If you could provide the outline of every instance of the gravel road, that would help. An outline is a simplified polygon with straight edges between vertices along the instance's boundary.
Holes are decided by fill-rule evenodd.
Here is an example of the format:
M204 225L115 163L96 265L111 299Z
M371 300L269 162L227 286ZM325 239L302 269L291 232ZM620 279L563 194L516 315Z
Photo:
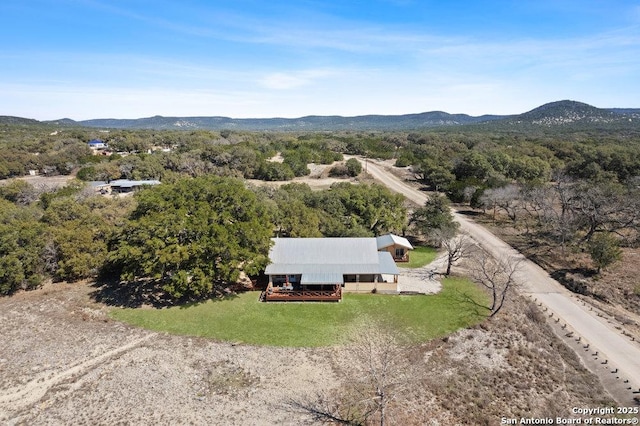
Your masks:
M617 376L623 381L628 379L629 400L633 400L631 391L640 391L640 343L633 341L616 328L616 324L585 305L558 282L551 278L548 273L534 263L526 259L518 252L484 228L458 212L454 212L455 219L461 224L461 230L471 236L483 248L496 257L505 256L522 259L517 279L520 293L528 295L535 300L561 323L566 325L566 334L574 333L571 337L579 338L583 344L581 348L587 345L590 356L597 357L608 365L607 371L617 368ZM426 194L408 185L390 172L381 164L368 159L367 172L392 190L402 194L419 205L423 205L428 198Z

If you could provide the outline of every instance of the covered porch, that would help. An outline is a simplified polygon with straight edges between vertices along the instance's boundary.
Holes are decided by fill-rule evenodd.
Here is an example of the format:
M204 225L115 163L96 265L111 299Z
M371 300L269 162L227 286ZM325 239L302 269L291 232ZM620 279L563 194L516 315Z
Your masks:
M340 301L344 292L367 293L381 291L390 293L397 291L397 279L399 271L391 253L387 250L377 251L377 238L275 238L269 256L271 262L265 269L265 273L269 278L269 285L260 299L266 301L278 300L285 301Z
M277 275L271 276L267 287L261 299L264 301L340 301L342 298L342 286L343 278L341 274L333 273L305 273L301 274Z

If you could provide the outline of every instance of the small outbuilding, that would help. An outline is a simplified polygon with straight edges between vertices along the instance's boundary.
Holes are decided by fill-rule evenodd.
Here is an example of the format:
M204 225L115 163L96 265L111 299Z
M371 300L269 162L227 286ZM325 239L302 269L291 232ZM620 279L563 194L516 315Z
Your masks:
M413 247L407 239L393 234L389 234L377 237L376 238L378 251L388 251L396 262L409 262L409 251L414 249Z

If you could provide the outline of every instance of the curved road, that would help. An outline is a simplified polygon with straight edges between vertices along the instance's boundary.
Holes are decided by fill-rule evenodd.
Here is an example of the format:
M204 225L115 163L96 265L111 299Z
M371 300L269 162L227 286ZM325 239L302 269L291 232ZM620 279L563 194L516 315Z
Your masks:
M598 351L600 359L606 359L612 369L618 368L618 376L629 381L627 385L637 392L640 388L640 345L623 335L604 319L584 305L559 283L548 275L544 270L511 247L483 227L454 211L455 218L461 225L461 229L468 234L490 253L497 258L506 256L521 259L520 268L516 278L520 292L531 296L567 325L567 330L572 331L576 337L580 337L582 342L589 344L592 352ZM367 159L367 172L392 190L401 194L422 206L428 198L426 194L409 186L380 165Z

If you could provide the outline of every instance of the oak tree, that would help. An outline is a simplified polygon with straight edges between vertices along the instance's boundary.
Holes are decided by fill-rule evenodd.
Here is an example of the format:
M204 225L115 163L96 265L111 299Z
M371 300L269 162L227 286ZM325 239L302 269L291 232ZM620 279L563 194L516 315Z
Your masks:
M137 194L138 205L112 245L111 263L120 269L120 279L131 282L140 279L153 279L159 287L175 300L183 300L205 298L221 289L218 285L237 280L241 271L251 274L258 273L266 264L272 228L262 206L256 200L255 194L246 188L239 179L215 177L203 177L191 179L182 179L173 184L163 184L142 191Z

